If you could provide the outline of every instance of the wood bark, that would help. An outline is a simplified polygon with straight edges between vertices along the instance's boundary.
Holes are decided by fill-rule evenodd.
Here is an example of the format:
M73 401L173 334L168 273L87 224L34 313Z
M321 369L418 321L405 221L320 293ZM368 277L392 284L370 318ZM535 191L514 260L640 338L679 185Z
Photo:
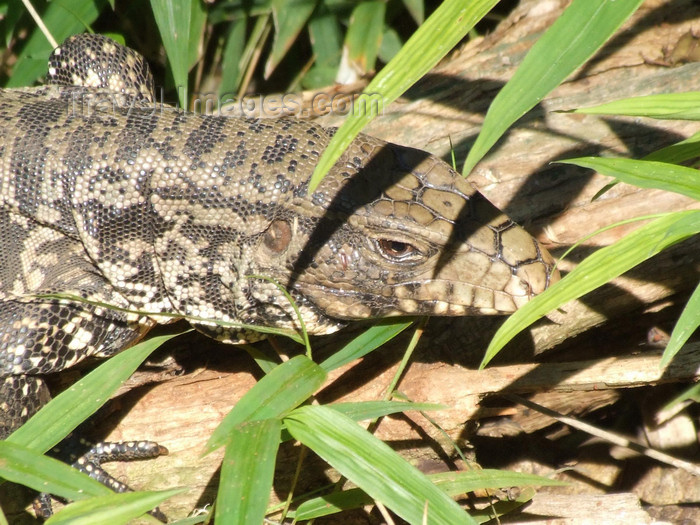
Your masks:
M495 204L523 225L557 256L583 236L617 221L646 214L699 208L699 203L678 195L619 184L595 202L591 199L610 179L585 170L553 163L560 159L596 154L638 157L691 135L700 128L696 123L632 118L610 118L557 112L635 95L700 90L700 62L683 63L672 51L682 37L700 27L700 6L690 0L650 1L585 65L519 121L476 168L470 180ZM553 321L541 323L508 349L516 360L525 361L547 349L567 347L564 365L509 364L481 372L472 371L500 320L438 321L398 388L414 401L436 401L452 407L433 416L457 443L464 446L469 418L505 413L510 409L479 406L484 394L502 390L523 393L555 389L592 391L590 397L559 393L568 399L557 410L578 414L612 401L615 394L597 392L616 376L615 387L698 376L697 349L687 355L684 372L658 377L658 353L631 356L652 325L678 314L673 308L697 285L700 266L700 241L693 239L578 302L568 305ZM111 432L98 436L110 440L153 439L170 448L170 455L147 463L118 464L113 471L137 488L160 489L182 485L196 488L167 502L162 509L173 518L213 502L221 451L201 457L204 443L225 414L254 383L258 373L243 352L192 336L178 344L196 346L182 375L135 389L112 402ZM451 145L461 162L475 138L489 104L543 31L549 27L568 3L563 0L525 1L489 35L472 41L450 56L365 131L377 137L426 150L449 160ZM446 437L418 413L383 420L376 432L424 470L454 468L451 446ZM396 370L400 350L377 353L335 372L318 398L321 402L380 399ZM566 272L597 247L609 245L640 225L632 224L609 230L585 242L561 268ZM275 498L285 499L298 449L290 445L282 450ZM338 479L320 464L307 462L298 494L316 478ZM599 354L601 338L609 342L608 361L585 361ZM586 339L585 334L598 325L595 338ZM624 376L631 368L640 372L635 378ZM326 338L318 346L333 346Z

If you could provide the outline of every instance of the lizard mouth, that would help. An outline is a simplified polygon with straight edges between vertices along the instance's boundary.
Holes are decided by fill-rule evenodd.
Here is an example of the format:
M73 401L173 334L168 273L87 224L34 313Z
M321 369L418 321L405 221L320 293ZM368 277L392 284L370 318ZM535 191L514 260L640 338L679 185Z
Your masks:
M356 320L381 317L427 315L446 316L487 315L499 315L511 313L528 301L532 293L527 285L514 275L505 290L500 291L468 283L443 280L432 280L391 285L385 284L372 291L332 287L317 283L297 282L296 291L306 300L312 303L327 316L345 320Z

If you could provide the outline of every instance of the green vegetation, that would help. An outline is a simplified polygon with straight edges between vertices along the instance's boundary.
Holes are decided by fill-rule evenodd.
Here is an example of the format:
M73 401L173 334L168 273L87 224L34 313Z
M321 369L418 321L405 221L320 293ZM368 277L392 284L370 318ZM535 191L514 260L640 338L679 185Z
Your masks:
M357 76L369 74L381 63L386 64L366 89L370 93L381 93L386 106L437 63L486 15L496 1L446 1L425 21L426 5L419 0L354 2L338 0L280 0L220 1L208 6L196 0L172 2L155 0L129 3L116 14L126 29L108 27L105 32L132 45L142 42L146 56L156 56L161 42L168 60L166 78L170 86L188 86L194 90L217 83L219 93L246 93L252 82L282 91L330 85L343 68L353 68ZM468 516L451 497L481 488L555 483L538 477L491 471L462 472L427 477L354 422L406 410L431 410L434 406L393 401L317 406L307 404L332 369L360 357L411 326L411 321L377 324L318 366L306 355L281 363L257 357L266 375L235 407L209 439L208 451L226 446L214 516L221 523L261 523L267 508L279 442L296 438L360 488L314 497L295 494L295 507L282 509L285 517L304 520L364 505L374 499L411 523L474 523L485 518ZM57 398L0 445L0 477L76 501L52 519L50 523L77 522L125 523L175 492L115 494L63 464L42 455L100 407L118 387L163 340L155 337L111 358ZM464 168L467 173L508 128L599 49L640 4L642 0L575 0L526 57L518 71L495 99ZM515 334L551 310L590 291L665 248L700 231L700 211L688 211L658 217L613 246L599 250L558 283L513 315L496 335L483 360L486 364ZM630 183L678 192L697 199L700 194L698 171L677 164L700 157L700 137L694 137L641 160L584 158L568 161ZM18 0L1 5L0 42L12 49L4 54L6 86L30 85L43 74L52 45ZM58 43L73 33L100 28L115 6L102 0L53 0L38 14ZM697 119L698 94L682 94L660 98L648 97L581 111ZM700 287L692 296L673 333L662 363L666 365L700 323ZM335 138L315 176L319 177L372 115L353 115ZM308 58L305 63L290 59L290 49ZM182 520L182 524L205 522L206 516ZM158 34L144 29L149 23L158 27ZM22 43L17 37L23 32L30 34ZM307 341L304 335L293 334L296 341ZM691 390L686 397L698 398L700 393Z

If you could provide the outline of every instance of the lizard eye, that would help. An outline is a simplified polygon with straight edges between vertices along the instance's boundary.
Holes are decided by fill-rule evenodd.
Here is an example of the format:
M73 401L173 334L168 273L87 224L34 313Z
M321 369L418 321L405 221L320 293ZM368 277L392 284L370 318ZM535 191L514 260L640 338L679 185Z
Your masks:
M388 258L394 260L400 260L421 254L419 250L411 244L401 241L389 239L378 239L378 245L383 255Z

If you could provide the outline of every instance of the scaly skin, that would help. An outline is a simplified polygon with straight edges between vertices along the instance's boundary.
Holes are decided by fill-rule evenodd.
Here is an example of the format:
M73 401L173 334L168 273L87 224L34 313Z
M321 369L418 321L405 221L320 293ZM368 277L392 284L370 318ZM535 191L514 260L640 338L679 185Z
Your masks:
M58 84L81 83L92 87L56 86L0 90L0 376L0 438L19 426L48 399L40 375L64 369L88 355L109 356L134 342L156 323L173 320L159 313L296 329L297 317L276 284L252 276L266 276L282 284L296 300L310 334L330 334L350 320L401 315L472 315L509 313L552 283L552 257L527 233L505 216L444 162L424 152L390 144L365 135L358 136L314 193L308 192L308 181L333 132L295 119L256 120L184 114L171 108L147 106L146 69L131 66L141 58L130 50L118 60L129 65L126 81L113 79L114 70L96 71L98 61L83 58L114 55L115 44L93 36L82 37L92 51L76 47L79 39L61 47L52 58L50 74ZM199 320L194 326L224 342L242 342L260 337L251 331L222 328ZM57 292L146 313L132 314L79 302L36 297ZM124 89L117 106L100 85Z

